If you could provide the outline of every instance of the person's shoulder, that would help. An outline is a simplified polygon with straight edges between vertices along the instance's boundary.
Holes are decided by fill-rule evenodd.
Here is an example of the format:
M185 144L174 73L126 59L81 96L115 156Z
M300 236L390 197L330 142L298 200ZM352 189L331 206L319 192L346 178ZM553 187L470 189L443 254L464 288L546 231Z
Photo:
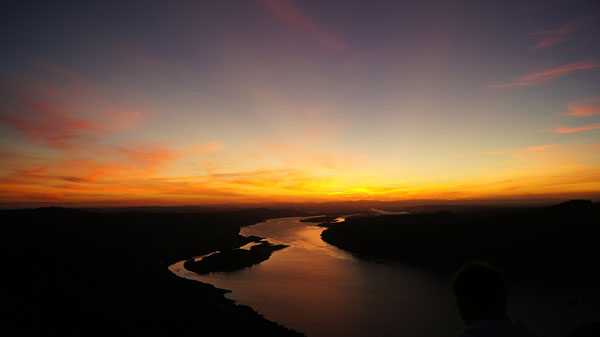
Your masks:
M497 321L483 321L475 323L465 328L460 337L509 337L507 336L516 337L536 337L526 327L521 324L513 322L509 320L499 320Z

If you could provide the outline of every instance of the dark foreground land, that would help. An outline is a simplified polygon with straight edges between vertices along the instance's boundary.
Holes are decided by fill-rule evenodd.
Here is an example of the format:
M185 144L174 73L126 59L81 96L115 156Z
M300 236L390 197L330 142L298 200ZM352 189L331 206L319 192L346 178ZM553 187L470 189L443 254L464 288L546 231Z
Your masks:
M0 241L3 271L0 280L0 331L7 336L103 336L111 335L138 336L225 336L237 334L265 336L299 336L302 335L265 319L248 307L234 303L223 296L224 291L205 284L178 278L166 269L172 263L219 250L225 253L198 264L189 262L187 266L199 272L240 269L268 259L273 251L284 247L263 243L243 252L238 247L261 238L244 238L238 234L241 226L253 224L269 218L303 215L296 211L257 209L231 211L180 209L83 210L56 208L0 211L2 230ZM567 287L597 287L600 281L596 268L599 249L600 204L583 201L575 201L548 207L449 207L425 208L408 215L355 216L342 223L331 223L334 216L314 217L308 221L326 221L328 228L321 234L324 240L341 248L367 258L396 260L449 273L467 260L482 259L503 267L511 278L537 279L536 284L556 284Z
M232 211L198 211L182 209L176 212L160 210L95 211L53 208L0 211L2 230L0 237L3 271L0 280L0 327L2 335L11 336L227 336L250 334L260 336L298 336L302 335L263 318L247 306L238 305L223 296L223 291L212 286L178 278L166 269L171 263L219 249L235 248L249 241L238 235L240 226L253 224L267 218L296 215L292 212L261 209Z
M549 282L576 285L598 282L597 259L600 254L600 203L581 200L543 207L449 207L445 210L441 207L435 211L423 211L402 215L354 216L341 223L328 225L322 236L325 241L363 257L378 259L390 259L441 271L453 271L466 261L479 260L489 262L505 270L509 276L517 278L537 278Z

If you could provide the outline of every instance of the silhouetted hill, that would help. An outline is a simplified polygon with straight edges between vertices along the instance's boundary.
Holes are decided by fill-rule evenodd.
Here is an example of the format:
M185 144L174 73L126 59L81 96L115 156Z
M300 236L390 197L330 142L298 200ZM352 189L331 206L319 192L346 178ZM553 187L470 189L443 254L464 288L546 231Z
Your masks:
M582 200L576 200L549 207L521 207L479 208L461 212L447 211L429 212L402 215L362 216L349 218L346 222L331 225L321 234L324 240L341 248L365 257L391 259L447 271L453 270L465 261L475 259L487 260L502 266L515 277L539 277L551 275L554 280L579 282L583 279L593 283L596 271L590 267L596 263L600 217L600 204ZM575 274L582 277L576 279Z
M599 206L600 203L595 204L589 200L570 200L550 207L548 207L554 211L567 212L587 211Z
M151 336L207 336L252 334L270 336L287 336L300 335L265 319L248 307L236 304L224 297L222 291L211 286L178 278L166 269L170 264L190 256L205 254L213 250L236 247L247 241L238 235L240 226L252 224L271 217L297 215L293 211L263 209L193 213L181 212L103 211L56 208L50 208L0 211L2 230L0 240L4 273L0 281L0 324L3 334L17 336L108 336L112 335Z

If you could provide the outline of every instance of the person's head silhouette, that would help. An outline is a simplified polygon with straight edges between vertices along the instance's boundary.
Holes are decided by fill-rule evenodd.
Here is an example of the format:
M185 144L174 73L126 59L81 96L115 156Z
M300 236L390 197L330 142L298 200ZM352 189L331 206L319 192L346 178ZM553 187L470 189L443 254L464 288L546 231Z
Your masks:
M480 263L469 263L461 268L456 275L454 281L453 288L456 298L459 311L464 322L468 325L477 321L488 320L501 320L507 318L507 293L504 280L501 273L490 266Z

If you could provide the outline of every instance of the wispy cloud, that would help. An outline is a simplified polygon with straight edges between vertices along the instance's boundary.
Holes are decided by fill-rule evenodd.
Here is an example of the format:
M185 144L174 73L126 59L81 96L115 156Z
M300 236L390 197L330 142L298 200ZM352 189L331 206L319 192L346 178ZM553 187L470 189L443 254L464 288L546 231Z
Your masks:
M559 127L554 130L555 133L564 134L568 134L584 132L600 129L600 123L592 123L594 124L590 124L574 127L569 127L565 126L563 127Z
M510 82L490 85L492 86L490 87L499 88L524 87L529 86L539 85L549 81L569 75L575 72L597 69L600 68L600 63L591 61L581 61L545 69L544 70L523 75Z
M126 156L129 161L136 165L152 171L180 157L179 153L169 148L162 146L144 146L146 147L128 148L120 148L120 152Z
M87 156L47 158L41 162L28 160L23 162L17 167L12 169L12 173L0 180L3 184L36 185L56 188L58 183L67 184L69 188L75 188L74 184L104 184L128 179L139 180L149 179L165 167L179 158L179 153L167 147L156 145L141 145L136 147L123 147L103 149L103 156L97 156L91 155Z
M134 109L130 109L114 103L99 92L94 92L89 84L85 90L76 89L82 86L78 82L72 85L56 85L52 83L38 83L34 85L17 86L14 90L12 102L0 102L0 123L17 130L29 141L36 144L58 149L65 149L87 144L91 141L107 134L127 130L138 125L143 117L142 113ZM81 94L85 98L80 102L74 98Z
M39 143L56 148L63 148L68 146L75 141L80 140L86 135L96 133L100 131L103 126L90 120L78 117L60 109L61 108L45 103L33 103L29 105L28 113L21 113L4 116L0 116L0 122L7 125L11 126L22 133L26 138L35 143Z
M560 145L554 144L542 144L538 145L532 145L523 147L507 149L487 151L482 154L490 156L504 156L508 155L513 156L517 156L544 153L559 146Z
M577 26L573 23L568 23L553 29L544 30L530 34L532 37L536 39L535 46L536 49L540 49L547 48L557 45L564 42L569 39L572 34L576 32Z
M565 114L569 116L576 117L587 117L596 116L600 115L600 97L595 97L597 98L593 98L577 102L573 102L568 104L568 108Z
M523 149L524 152L531 153L540 153L545 152L552 148L556 147L556 144L542 144L544 145L529 146Z
M333 50L343 50L347 48L347 43L341 37L325 28L303 12L303 10L296 5L293 0L258 0L258 3L272 16L281 23L294 30L310 35L320 43L324 47Z
M185 150L186 154L192 156L211 154L221 151L224 147L223 143L219 141L210 141L210 142L199 144L193 144L189 146Z

